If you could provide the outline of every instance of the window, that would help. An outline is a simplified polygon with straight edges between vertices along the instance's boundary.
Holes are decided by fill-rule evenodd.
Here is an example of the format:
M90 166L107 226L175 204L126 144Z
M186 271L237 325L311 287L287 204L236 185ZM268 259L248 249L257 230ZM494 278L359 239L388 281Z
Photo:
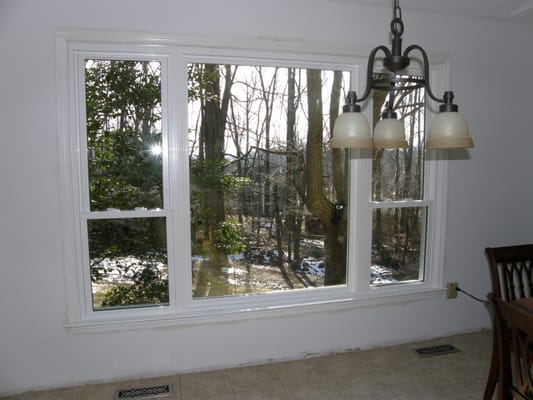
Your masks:
M329 149L327 142L349 87L358 86L358 67L365 61L349 55L332 56L315 50L309 53L256 50L221 46L215 51L192 44L161 42L159 46L131 45L122 40L99 43L59 36L60 103L63 119L60 139L64 149L61 166L65 212L65 242L69 320L71 327L104 322L112 324L127 321L169 321L206 316L244 315L242 310L291 310L291 305L330 306L385 301L396 294L417 296L440 294L443 189L445 173L439 160L424 159L423 134L425 106L421 89L414 89L394 103L411 136L409 149L376 151L370 157L362 152ZM375 114L389 99L374 97Z

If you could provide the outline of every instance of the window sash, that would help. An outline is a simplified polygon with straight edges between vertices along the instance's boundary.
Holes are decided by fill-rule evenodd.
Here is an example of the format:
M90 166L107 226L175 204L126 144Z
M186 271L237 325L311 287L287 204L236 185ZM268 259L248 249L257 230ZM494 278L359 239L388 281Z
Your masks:
M168 122L168 56L161 55L155 56L143 52L135 53L125 53L111 52L107 53L101 52L81 51L76 53L75 64L75 77L77 85L76 93L79 137L78 136L79 160L79 184L80 190L81 212L98 215L106 211L92 211L90 207L89 175L87 121L87 117L85 105L86 94L85 91L86 84L85 79L85 61L88 59L146 61L156 61L160 63L161 67L161 110L162 166L163 209L169 208L169 192L167 189L169 182L168 133L169 129ZM122 212L136 213L141 216L146 209L141 208L137 208L133 210L119 210ZM113 212L111 208L107 210Z
M372 284L370 286L389 285L400 285L413 282L424 282L426 278L427 262L426 258L428 229L428 221L429 215L433 202L426 200L404 200L400 201L371 202L373 212L378 209L382 210L405 209L413 209L421 211L420 230L420 236L418 262L418 278L402 280L394 283Z

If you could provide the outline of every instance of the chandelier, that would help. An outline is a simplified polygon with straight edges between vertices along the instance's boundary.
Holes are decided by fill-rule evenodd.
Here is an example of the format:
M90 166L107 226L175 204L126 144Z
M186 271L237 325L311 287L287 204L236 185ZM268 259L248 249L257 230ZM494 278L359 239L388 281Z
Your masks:
M418 45L409 45L402 54L402 36L404 29L399 0L394 0L393 11L394 16L391 22L392 45L390 49L382 45L373 49L369 55L365 91L359 99L355 91L348 92L342 114L335 121L332 138L329 143L331 148L399 148L408 147L403 122L398 120L397 114L393 109L394 98L399 91L420 88L424 88L427 96L436 102L441 103L439 107L439 113L434 117L430 127L426 145L426 149L435 149L466 148L473 147L473 142L469 134L467 123L464 118L458 111L458 106L453 103L454 93L446 90L442 98L436 97L431 90L429 82L429 63L427 54L423 48ZM361 107L358 103L365 101L373 90L383 90L388 91L388 101L379 121L375 127L373 137L366 117L361 112ZM422 70L422 76L414 76L402 73L411 63L410 54L417 51L421 54L423 63ZM376 56L380 51L384 54L383 65L388 72L374 76L374 65Z

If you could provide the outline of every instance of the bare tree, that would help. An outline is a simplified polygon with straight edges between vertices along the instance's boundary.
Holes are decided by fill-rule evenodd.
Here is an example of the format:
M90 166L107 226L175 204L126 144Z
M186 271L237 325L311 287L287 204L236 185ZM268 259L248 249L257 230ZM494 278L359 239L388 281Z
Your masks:
M286 221L288 237L287 236L288 262L294 264L300 257L300 252L301 228L303 217L303 203L299 199L298 193L304 190L298 187L301 183L298 172L301 158L298 152L296 138L296 112L299 102L299 94L297 94L296 71L293 67L288 69L287 94L287 128L286 135L287 157L287 167L286 171L287 193L286 199L287 205L287 210Z

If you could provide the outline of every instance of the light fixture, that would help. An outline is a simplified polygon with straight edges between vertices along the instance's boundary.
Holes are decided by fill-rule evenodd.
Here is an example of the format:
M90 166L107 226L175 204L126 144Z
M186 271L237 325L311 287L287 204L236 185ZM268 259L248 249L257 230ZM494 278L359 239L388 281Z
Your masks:
M391 22L392 46L390 50L382 45L375 48L371 51L368 61L366 89L359 99L354 91L348 92L346 103L343 108L343 112L335 122L332 138L329 143L331 148L367 148L371 147L386 148L396 148L407 147L403 123L397 119L397 115L393 110L393 103L395 95L398 91L417 88L425 88L425 93L434 101L440 103L439 112L432 121L426 145L426 149L449 148L466 148L473 147L473 142L470 136L466 122L462 115L458 113L458 106L453 104L454 92L446 91L442 99L438 98L433 94L429 82L429 64L428 57L424 49L418 45L408 46L402 54L402 36L404 28L399 5L399 0L394 0L393 12L395 16ZM387 90L389 98L386 109L374 130L373 139L367 119L361 114L361 107L358 103L362 102L368 98L372 90ZM412 76L400 73L411 64L409 56L414 50L420 52L423 62L423 76ZM376 54L380 51L384 53L383 65L389 72L384 76L375 77L373 72Z

